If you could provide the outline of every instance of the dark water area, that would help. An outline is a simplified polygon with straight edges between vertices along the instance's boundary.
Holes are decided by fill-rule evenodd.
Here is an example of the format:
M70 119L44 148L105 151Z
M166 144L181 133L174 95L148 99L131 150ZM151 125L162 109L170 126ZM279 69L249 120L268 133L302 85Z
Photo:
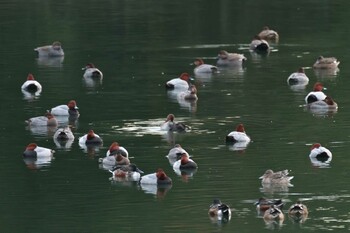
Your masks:
M0 63L2 77L0 82L1 110L1 142L0 223L2 232L230 232L296 231L303 232L347 231L349 227L348 203L350 203L348 150L350 146L349 119L350 115L349 70L347 65L350 61L346 43L350 34L346 20L350 5L347 1L218 1L182 1L170 2L148 1L93 1L3 1L0 5L1 52ZM131 161L147 174L152 173L161 167L173 180L173 185L168 190L145 190L135 182L122 182L110 179L111 173L100 167L99 158L104 157L112 141L117 141L128 150ZM67 103L74 98L77 102L81 116L72 128L75 138L70 148L60 148L52 139L56 129L28 128L24 122L29 118L42 115L54 106ZM222 69L217 74L195 77L191 63L199 56L208 64L216 64L217 53L223 49L244 54L248 59L242 68ZM340 107L334 114L309 112L305 107L304 98L318 80L328 89L324 93L333 97ZM179 101L163 88L166 81L179 76L183 71L191 74L198 91L198 101L193 103ZM280 198L286 203L283 210L286 216L282 224L266 224L253 205L259 197ZM179 176L173 170L166 156L175 143L180 143L198 165L198 170L191 176ZM266 24L280 33L279 43L272 43L272 51L266 57L249 52L249 42ZM281 190L264 188L258 178L268 169L281 170L289 168L293 186ZM30 142L55 150L54 160L44 165L23 162L22 154ZM207 211L214 197L219 198L232 208L232 219L227 223L211 222ZM225 136L241 122L252 140L244 150L238 150L224 142ZM328 166L321 167L313 166L309 160L310 147L317 141L332 151L333 159ZM59 40L65 52L65 57L52 59L39 59L33 49ZM173 113L178 121L187 123L192 128L188 132L170 134L160 131L160 125L169 113ZM337 57L340 61L339 70L333 73L317 72L311 67L320 55ZM295 223L287 217L287 208L298 200L302 200L309 208L308 219L303 223ZM83 151L77 140L91 129L103 138L103 146L93 151ZM43 87L42 93L34 99L26 99L20 88L30 72ZM302 66L310 80L306 87L298 89L287 84L287 77ZM84 81L82 68L91 61L104 73L102 82Z

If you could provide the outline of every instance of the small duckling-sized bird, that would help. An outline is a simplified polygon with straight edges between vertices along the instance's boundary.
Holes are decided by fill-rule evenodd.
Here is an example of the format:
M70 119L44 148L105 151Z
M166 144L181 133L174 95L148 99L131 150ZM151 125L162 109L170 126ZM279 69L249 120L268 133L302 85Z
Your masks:
M282 211L276 206L271 206L270 208L266 210L263 216L264 220L267 221L284 221L284 215Z
M217 66L242 66L243 64L247 59L243 54L234 53L230 53L225 50L221 50L218 55Z
M52 45L48 45L35 48L35 49L33 50L37 52L39 57L55 57L64 56L64 52L60 42L58 41L54 41Z
M165 122L161 125L161 130L164 131L181 132L185 132L185 131L190 128L183 123L178 123L174 122L175 117L174 114L168 114L168 115Z
M23 84L21 87L22 92L23 91L26 91L32 93L40 94L41 90L42 92L42 87L40 83L34 79L34 76L30 73L29 75L28 73L27 79Z
M285 185L290 184L290 180L291 180L295 177L293 176L288 176L289 172L287 169L285 170L274 172L270 169L267 169L264 174L260 177L258 178L262 180L262 184L276 184Z
M276 31L271 29L267 26L266 25L263 29L258 35L261 39L277 42L276 43L279 41L279 35Z
M250 44L250 50L251 50L257 53L267 53L269 51L270 47L269 43L266 40L262 39L257 35L256 34Z
M200 58L196 58L194 62L193 63L196 67L194 69L194 73L195 75L199 75L205 73L215 73L219 70L218 69L216 66L208 64L205 64L203 60Z
M293 73L288 77L287 82L290 85L295 85L300 84L307 85L309 81L309 78L306 76L305 71L303 67L301 67L297 70L298 71Z
M253 204L255 204L258 211L260 212L264 212L272 206L275 206L281 210L284 205L284 204L281 199L271 199L263 198L263 196L261 199L260 197L258 201Z
M313 66L314 69L336 69L340 63L341 62L336 59L338 58L333 57L327 57L319 56Z
M212 204L210 205L209 209L208 214L211 219L216 219L219 221L224 221L226 222L230 220L231 218L231 210L229 206L221 202L220 199L214 199Z
M85 77L83 78L91 78L102 79L103 77L103 73L91 63L89 63L83 68L81 69L85 71L83 76Z
M305 222L305 221L308 216L308 210L307 206L303 204L299 201L298 201L289 208L288 213L289 217L291 217L294 221L301 222Z

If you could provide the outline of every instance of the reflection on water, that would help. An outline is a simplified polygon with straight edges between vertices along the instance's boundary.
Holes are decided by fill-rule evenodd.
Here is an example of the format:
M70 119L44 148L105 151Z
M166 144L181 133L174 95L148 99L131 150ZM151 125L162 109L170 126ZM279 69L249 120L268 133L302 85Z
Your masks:
M46 67L61 68L63 66L64 56L54 57L49 57L43 56L45 57L38 57L36 60L39 67Z

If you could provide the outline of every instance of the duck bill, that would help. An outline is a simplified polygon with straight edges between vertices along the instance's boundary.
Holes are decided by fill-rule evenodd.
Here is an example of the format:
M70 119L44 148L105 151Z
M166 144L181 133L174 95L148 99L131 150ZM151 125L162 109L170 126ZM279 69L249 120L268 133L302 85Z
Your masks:
M138 168L136 168L136 171L142 174L145 173L143 171Z
M260 176L259 179L263 179L264 177L265 176Z

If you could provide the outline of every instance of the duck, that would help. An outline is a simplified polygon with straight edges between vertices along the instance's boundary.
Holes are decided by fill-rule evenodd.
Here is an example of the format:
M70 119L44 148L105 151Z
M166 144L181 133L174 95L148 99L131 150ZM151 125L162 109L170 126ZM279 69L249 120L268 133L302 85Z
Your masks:
M317 159L318 161L329 162L332 160L332 154L330 150L324 147L319 143L315 143L311 146L311 150L309 156L310 159Z
M99 69L95 67L93 63L89 63L83 68L81 69L85 71L83 77L86 78L92 78L101 79L103 78L103 74Z
M116 169L116 166L125 166L130 164L130 160L129 159L125 157L120 154L112 154L103 158L100 158L99 161L101 163L101 167L106 170L112 170Z
M196 58L194 62L193 63L196 67L194 69L194 73L195 75L199 75L205 73L215 73L219 70L218 69L216 66L208 64L205 64L203 60L200 58Z
M308 210L307 206L303 204L299 201L298 200L295 204L291 205L289 209L288 210L288 214L291 218L300 222L304 222L306 219L308 215Z
M161 129L163 131L179 132L183 132L187 130L185 129L189 129L189 127L182 123L178 123L174 122L175 117L174 114L168 114L168 115L165 122L163 124L162 122Z
M316 61L313 65L313 68L316 69L336 69L340 63L341 62L336 59L338 58L332 57L327 57L319 56Z
M35 48L35 49L33 50L37 52L39 57L57 57L64 56L64 52L60 42L58 41L54 41L52 45L47 45Z
M198 99L196 86L191 84L188 89L189 90L183 91L178 93L178 97L177 95L178 100L193 101L197 101Z
M107 152L106 151L106 156L114 155L116 154L120 154L125 157L127 158L129 157L129 153L128 152L124 147L120 146L118 142L113 142L110 146Z
M217 218L218 221L227 221L231 219L231 211L230 207L226 204L222 203L220 199L214 199L212 204L209 207L208 214L210 217L211 218Z
M54 150L47 148L38 146L36 143L32 143L28 144L24 152L23 153L23 157L26 158L32 158L36 159L43 158L48 158L52 157L55 152Z
M267 26L263 27L262 31L258 34L259 38L266 40L278 42L279 40L279 35L276 31L271 29Z
M40 94L42 90L42 87L40 83L34 79L34 78L33 74L29 73L26 80L21 87L22 92L23 91L26 91L31 93Z
M173 165L173 169L176 170L184 170L188 169L190 170L199 168L198 167L198 165L191 159L190 159L188 154L187 153L183 153L181 156L181 159L177 160Z
M269 51L270 47L269 43L266 40L262 39L257 35L256 34L250 44L250 50L255 52L258 53L267 53Z
M218 55L217 66L242 66L243 64L247 59L243 54L234 53L230 53L225 50L221 50Z
M52 114L47 112L44 116L40 116L31 118L25 121L29 126L34 127L43 126L54 127L58 126L58 122L56 118Z
M58 128L55 133L53 137L55 139L59 141L63 141L74 140L75 137L74 136L70 128L68 127L60 127L62 128Z
M313 110L316 114L317 112L321 113L325 111L336 112L338 108L338 104L334 101L332 97L328 96L325 96L327 97L323 100L319 100L311 103L306 106L311 110Z
M162 186L163 185L171 185L172 183L172 179L166 175L166 174L163 169L159 168L156 173L153 173L145 175L140 178L140 184L146 184Z
M168 81L167 81L165 85L166 89L173 90L187 90L189 88L190 76L188 73L183 73L177 78L172 79Z
M95 134L93 130L89 130L89 132L83 136L79 138L79 145L84 146L85 144L85 146L89 145L94 146L101 145L103 141L102 141L101 137L97 134Z
M75 100L70 100L67 105L60 105L50 109L51 114L55 115L56 116L66 116L75 117L79 117L79 113L77 105Z
M323 93L323 90L325 90L322 83L318 82L316 82L313 87L313 91L309 92L305 99L306 104L309 104L320 100L324 100L327 96L327 95Z
M268 209L265 211L263 216L264 220L269 222L270 221L280 221L278 222L284 221L284 215L282 211L278 207L273 205Z
M243 124L238 124L235 131L230 132L226 137L226 142L245 142L249 143L251 141L250 137L246 134L245 129Z
M109 171L113 174L113 177L125 178L129 180L129 179L135 181L139 181L142 173L145 173L137 167L136 164L130 163L132 164L124 165L119 165L113 168L115 169Z
M298 85L300 84L307 85L309 81L309 78L306 76L305 71L303 67L300 67L297 71L293 73L288 77L287 82L290 85Z
M179 160L183 154L185 154L189 156L189 154L185 149L184 150L180 144L175 144L173 148L169 150L168 155L166 157L169 159Z
M260 177L258 178L262 180L262 184L275 184L286 185L290 183L290 179L291 180L295 177L293 176L288 176L289 172L287 169L282 171L274 172L270 169L267 169L264 174Z
M272 206L275 206L279 208L281 210L284 205L284 204L281 199L271 199L263 198L263 196L261 199L260 197L258 201L253 204L255 204L258 211L264 212Z

